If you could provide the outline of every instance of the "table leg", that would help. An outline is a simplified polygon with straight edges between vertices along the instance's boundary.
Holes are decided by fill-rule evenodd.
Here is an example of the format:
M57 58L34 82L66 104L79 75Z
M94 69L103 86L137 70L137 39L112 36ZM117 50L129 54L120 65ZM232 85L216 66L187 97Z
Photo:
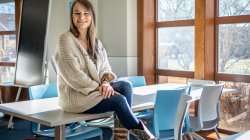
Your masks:
M197 116L198 116L198 111L199 101L195 101L194 104L194 115Z
M61 126L56 126L55 129L55 140L65 140L65 125L59 125Z
M8 127L9 129L13 129L14 127L13 120L13 116L11 115L9 120ZM19 87L18 90L15 100L16 103L19 99L21 93L22 87Z

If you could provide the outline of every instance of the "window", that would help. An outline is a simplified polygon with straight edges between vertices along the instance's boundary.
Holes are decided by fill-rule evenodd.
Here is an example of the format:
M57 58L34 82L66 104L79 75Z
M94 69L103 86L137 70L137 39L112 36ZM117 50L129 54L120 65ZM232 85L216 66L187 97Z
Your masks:
M225 87L237 89L236 93L223 96L221 104L221 121L219 127L225 130L238 131L249 130L250 94L250 37L250 0L208 0L204 1L200 0L158 0L154 2L155 6L150 7L145 0L140 0L139 2L138 39L139 44L138 47L138 64L139 74L144 75L148 81L154 76L157 78L156 83L163 83L168 82L179 83L183 83L186 78L190 78L212 80L225 83ZM152 63L149 64L144 62L145 59L150 60L155 57L156 64ZM154 15L147 16L153 11L155 11ZM151 55L148 50L155 51ZM150 24L154 23L153 29ZM155 32L151 32L152 28ZM152 36L156 36L154 39Z
M16 57L16 10L16 5L17 7L15 0L5 0L0 2L0 75L1 73L0 82L2 82L13 81L14 73L14 68Z
M218 11L216 19L217 31L217 69L216 78L217 80L230 81L246 82L250 82L249 77L250 79L250 38L249 40L250 32L250 0L229 0L231 1L223 0L218 0Z
M156 51L157 55L157 75L167 76L182 77L189 77L189 78L193 77L194 65L194 11L195 13L194 6L194 0L158 0L158 5L157 9L158 17L156 24L157 40L156 39L157 49Z
M250 98L249 94L250 82L250 23L250 0L218 0L218 11L216 19L217 33L216 35L217 39L217 65L216 80L225 83L226 88L232 88L237 89L237 93L222 96L221 103L221 111L222 113L219 128L237 132L249 130L249 108L250 104L249 100Z

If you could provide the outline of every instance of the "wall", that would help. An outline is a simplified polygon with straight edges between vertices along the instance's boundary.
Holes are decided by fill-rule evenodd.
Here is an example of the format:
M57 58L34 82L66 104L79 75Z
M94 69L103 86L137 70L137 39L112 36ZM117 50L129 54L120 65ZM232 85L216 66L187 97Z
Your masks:
M51 55L54 55L56 51L56 49L59 45L59 39L60 35L68 30L70 25L69 18L69 9L68 0L52 0L51 10L50 19L49 29L48 42L48 53L47 57L49 69L49 82L56 82L56 74L50 62L51 58Z
M137 17L137 1L133 0L106 0L104 1L98 1L98 35L102 42L108 53L108 57L113 71L119 76L126 76L137 75Z

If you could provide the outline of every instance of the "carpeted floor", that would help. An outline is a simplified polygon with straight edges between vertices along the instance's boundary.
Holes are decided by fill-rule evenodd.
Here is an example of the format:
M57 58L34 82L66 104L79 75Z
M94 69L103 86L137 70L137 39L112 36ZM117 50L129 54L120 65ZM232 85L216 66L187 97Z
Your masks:
M32 135L30 128L31 124L29 121L21 120L23 119L14 118L14 129L8 129L7 127L9 119L8 117L0 117L0 140L24 140L38 139ZM110 140L111 138L112 133L111 129L105 128L103 128L103 136L104 140ZM99 137L95 137L97 138L88 139L91 140L99 140ZM131 135L130 140L134 140L136 139L132 136ZM44 140L43 138L42 140Z

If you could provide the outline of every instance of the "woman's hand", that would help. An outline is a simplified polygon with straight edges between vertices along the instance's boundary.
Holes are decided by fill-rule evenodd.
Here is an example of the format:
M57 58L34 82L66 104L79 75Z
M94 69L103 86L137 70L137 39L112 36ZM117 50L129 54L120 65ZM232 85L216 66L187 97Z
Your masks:
M104 81L103 82L99 87L99 91L102 95L104 99L110 98L110 97L116 93L113 88L109 83L110 82Z

